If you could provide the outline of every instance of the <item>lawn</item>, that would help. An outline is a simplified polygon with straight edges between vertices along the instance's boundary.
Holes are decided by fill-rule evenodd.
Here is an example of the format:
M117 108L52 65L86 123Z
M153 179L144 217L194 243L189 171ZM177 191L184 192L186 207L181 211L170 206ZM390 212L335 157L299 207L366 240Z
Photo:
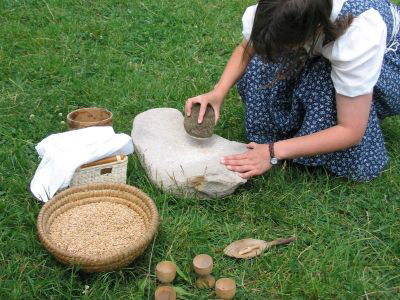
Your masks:
M158 107L173 107L181 110L186 99L209 90L218 79L232 50L241 38L241 16L245 8L255 1L163 0L132 1L124 0L1 0L0 6L0 299L151 299L156 286L154 268L157 262L167 259L177 262L181 273L175 281L180 299L204 299L215 298L214 292L193 288L194 274L190 264L195 254L208 253L215 259L214 276L235 278L238 286L237 299L296 298L400 298L400 117L385 119L382 125L390 157L390 163L380 177L370 182L359 183L336 177L322 169L302 168L287 164L249 182L231 196L212 200L180 199L161 191L149 183L144 171L135 156L129 157L128 182L149 194L157 204L162 220L154 245L132 264L120 271L87 275L57 262L40 244L35 228L36 218L41 207L29 191L29 184L39 162L34 146L47 135L66 130L65 118L67 113L75 108L93 106L106 107L114 113L115 131L130 134L134 116L148 109ZM249 237L268 240L295 235L299 238L293 245L274 248L258 258L246 262L223 257L222 248L234 240ZM226 138L246 142L243 126L243 106L234 88L227 98L216 132Z

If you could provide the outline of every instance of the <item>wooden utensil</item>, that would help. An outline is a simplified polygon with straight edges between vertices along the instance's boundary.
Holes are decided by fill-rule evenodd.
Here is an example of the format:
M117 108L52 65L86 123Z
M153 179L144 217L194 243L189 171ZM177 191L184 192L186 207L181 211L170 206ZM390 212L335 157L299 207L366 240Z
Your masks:
M193 267L198 277L196 280L196 286L199 288L213 288L215 284L215 278L211 274L213 267L213 261L212 257L206 254L201 254L196 256L193 260Z
M115 155L117 156L113 156L105 158L92 162L85 164L80 167L82 169L99 165L110 163L112 163L116 161L122 161L125 157L125 155Z
M268 242L263 240L253 239L249 238L236 241L227 246L224 250L224 254L231 257L245 259L249 259L259 255L265 251L277 245L289 244L297 239L296 237L291 237L284 239L279 239Z
M230 278L222 278L218 280L217 281L215 285L215 290L218 297L224 300L229 300L233 299L236 293L236 284L234 280Z

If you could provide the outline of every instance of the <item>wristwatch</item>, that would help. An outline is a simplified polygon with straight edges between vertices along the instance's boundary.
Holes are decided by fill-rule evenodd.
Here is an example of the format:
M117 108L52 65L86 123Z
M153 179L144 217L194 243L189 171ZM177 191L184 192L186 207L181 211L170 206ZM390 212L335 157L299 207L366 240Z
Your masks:
M273 165L277 165L279 161L275 156L274 151L274 142L271 142L269 145L270 162Z

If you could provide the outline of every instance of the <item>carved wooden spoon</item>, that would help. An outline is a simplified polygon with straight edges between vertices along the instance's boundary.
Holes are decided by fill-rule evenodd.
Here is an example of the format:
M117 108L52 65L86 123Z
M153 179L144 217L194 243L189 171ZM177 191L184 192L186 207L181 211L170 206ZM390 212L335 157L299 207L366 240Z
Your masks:
M249 259L259 255L266 250L270 249L274 246L279 245L288 244L296 240L296 237L291 237L286 239L279 239L268 242L263 240L253 239L249 239L251 238L236 241L227 246L224 250L224 254L231 257Z

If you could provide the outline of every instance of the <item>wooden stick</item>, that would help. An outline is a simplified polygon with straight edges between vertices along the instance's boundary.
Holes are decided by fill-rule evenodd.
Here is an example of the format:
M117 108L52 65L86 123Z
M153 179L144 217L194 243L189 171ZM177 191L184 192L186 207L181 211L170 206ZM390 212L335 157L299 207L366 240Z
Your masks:
M274 246L279 245L288 244L296 240L297 238L294 236L289 238L283 239L279 239L268 242L267 243L267 248L270 248Z
M92 162L85 164L80 167L82 169L99 165L110 163L118 161L121 161L125 159L125 155L119 155L115 156L104 158L103 159Z

